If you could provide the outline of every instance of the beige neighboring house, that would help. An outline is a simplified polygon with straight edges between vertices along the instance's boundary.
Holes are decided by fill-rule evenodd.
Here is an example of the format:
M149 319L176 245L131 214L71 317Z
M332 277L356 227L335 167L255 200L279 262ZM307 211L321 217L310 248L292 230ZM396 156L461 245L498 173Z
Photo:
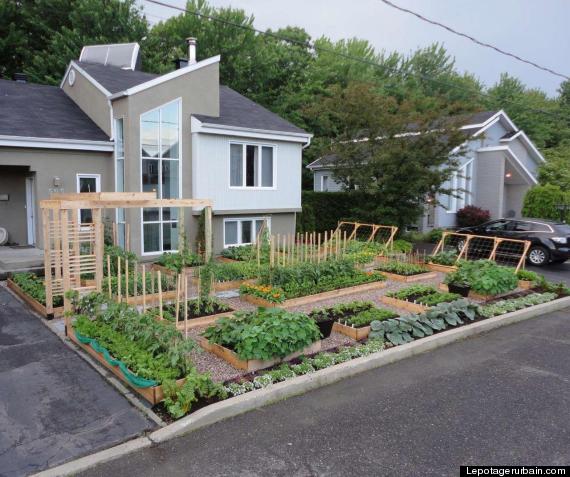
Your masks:
M301 184L302 152L313 136L218 82L220 55L196 62L196 41L189 38L189 59L177 61L177 69L161 76L138 71L140 61L138 44L102 45L84 47L78 60L71 61L59 87L30 84L21 77L15 81L0 80L0 226L8 230L10 243L42 246L41 220L37 202L49 197L52 192L157 191L159 198L209 198L213 200L214 250L254 242L257 230L265 219L272 233L294 233L296 214L301 210ZM111 210L109 218L117 222L121 244L126 240L126 223L130 229L130 249L148 258L177 249L178 229L177 209ZM197 232L199 210L194 210L191 219L185 221L187 238L193 239ZM90 221L89 211L81 211L81 221Z

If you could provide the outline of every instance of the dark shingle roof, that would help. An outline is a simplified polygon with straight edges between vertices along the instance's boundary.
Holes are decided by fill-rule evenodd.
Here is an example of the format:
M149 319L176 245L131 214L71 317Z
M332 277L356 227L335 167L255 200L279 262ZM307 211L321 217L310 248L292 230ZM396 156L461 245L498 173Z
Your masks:
M466 125L471 124L482 124L496 114L499 111L482 111L471 115L466 123Z
M86 62L76 61L76 64L112 94L117 93L159 77L159 75L144 72L136 70L130 70L124 69L114 66L91 63Z
M220 116L216 117L201 115L194 115L198 120L208 123L222 125L264 130L288 132L294 133L307 134L304 130L283 119L283 118L226 86L220 85Z
M258 104L226 86L220 85L220 117L201 115L193 115L199 120L218 125L242 127L256 129L287 132L306 134L306 132L287 121ZM76 63L112 94L117 93L159 77L159 75L130 70L125 70L117 67L76 61Z
M330 166L334 166L334 165L337 160L338 156L334 154L329 154L320 157L306 167L310 169Z
M5 80L0 80L0 135L39 138L84 140L109 141L109 137L58 87Z

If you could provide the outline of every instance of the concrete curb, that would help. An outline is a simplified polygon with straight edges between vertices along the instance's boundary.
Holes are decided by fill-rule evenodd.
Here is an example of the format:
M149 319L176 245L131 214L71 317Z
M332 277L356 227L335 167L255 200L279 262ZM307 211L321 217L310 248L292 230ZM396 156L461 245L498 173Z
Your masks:
M141 437L96 453L86 456L50 469L34 474L34 477L48 477L71 476L100 464L111 461L141 449L150 447L153 443L146 437Z
M146 437L140 438L42 472L34 475L43 477L72 475L102 463L110 461L151 445L161 443L223 420L312 390L367 371L477 335L551 312L558 311L570 306L570 296L554 301L509 313L450 330L403 345L399 346L321 370L311 374L298 377L271 386L267 388L254 391L210 405L165 427L153 432Z

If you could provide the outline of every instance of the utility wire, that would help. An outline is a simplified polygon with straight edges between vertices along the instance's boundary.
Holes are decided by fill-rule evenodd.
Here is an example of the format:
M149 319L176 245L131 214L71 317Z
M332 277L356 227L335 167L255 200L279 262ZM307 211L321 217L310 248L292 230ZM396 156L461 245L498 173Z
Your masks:
M456 35L467 39L479 45L493 50L499 53L510 57L551 74L565 79L570 81L570 77L562 73L557 72L547 67L542 66L530 60L521 57L516 54L511 53L493 45L479 40L465 33L456 30L444 24L426 17L421 14L406 8L400 6L388 0L379 0L389 6L398 10L412 15L423 21L444 29Z
M204 19L240 29L253 32L295 45L304 47L316 52L323 52L342 57L348 60L371 66L384 71L398 75L403 74L397 67L393 67L386 65L382 65L377 62L353 56L343 52L316 45L309 41L303 41L288 37L269 31L264 31L251 26L236 23L220 18L190 10L167 3L160 0L144 0L144 1L176 10ZM469 89L455 83L451 83L438 78L434 78L420 72L414 72L414 74L425 80L448 87L463 91L483 99L492 99L489 94ZM551 116L555 116L562 119L556 112L539 109L528 108L527 111ZM509 101L504 101L503 104L513 104Z

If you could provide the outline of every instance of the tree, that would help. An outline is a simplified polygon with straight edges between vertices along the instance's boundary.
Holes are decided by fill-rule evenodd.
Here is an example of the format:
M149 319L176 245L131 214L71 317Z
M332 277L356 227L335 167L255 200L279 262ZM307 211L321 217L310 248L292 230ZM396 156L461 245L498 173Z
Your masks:
M558 186L563 190L570 191L570 140L563 141L559 146L544 150L546 161L539 169L539 182L544 185L549 184Z
M148 26L145 18L135 0L77 0L71 3L68 18L70 26L61 26L52 36L48 35L49 40L43 50L35 52L31 61L24 69L32 81L58 85L69 61L78 58L82 47L91 44L119 43L124 42L140 42L146 35L148 31Z
M457 169L459 152L455 155L450 155L452 150L464 142L464 138L451 118L443 122L442 117L449 117L450 112L441 103L426 113L423 105L416 102L401 102L378 93L376 85L368 83L352 83L345 89L335 86L330 89L328 96L313 111L330 124L330 129L335 131L336 139L329 151L337 156L335 177L349 190L357 186L359 190L374 195L375 199L366 209L360 211L363 218L402 225L413 223L421 214L427 197L452 192L443 185Z
M564 204L570 204L570 192L564 191L559 187L551 184L542 185L536 186L528 190L524 197L522 213L524 217L540 218L558 220L561 218L560 212L557 208L557 205ZM570 217L568 213L566 219Z

